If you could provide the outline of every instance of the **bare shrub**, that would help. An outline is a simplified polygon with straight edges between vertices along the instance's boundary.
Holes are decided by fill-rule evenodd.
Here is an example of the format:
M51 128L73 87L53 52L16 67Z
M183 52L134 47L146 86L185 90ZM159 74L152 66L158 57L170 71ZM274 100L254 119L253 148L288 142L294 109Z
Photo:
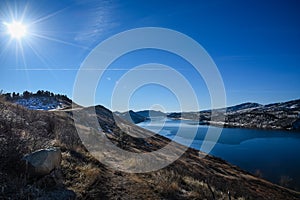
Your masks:
M282 175L280 178L279 184L284 187L289 187L291 182L294 180L290 177L286 175Z
M262 171L258 169L254 172L254 176L259 177L257 178L262 178L263 176L262 172L260 172Z

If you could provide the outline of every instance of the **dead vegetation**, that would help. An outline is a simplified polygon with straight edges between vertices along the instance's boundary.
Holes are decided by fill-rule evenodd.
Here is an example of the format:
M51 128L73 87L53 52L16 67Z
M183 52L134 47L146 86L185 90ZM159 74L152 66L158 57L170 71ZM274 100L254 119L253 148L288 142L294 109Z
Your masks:
M121 172L108 168L90 155L81 143L73 123L72 114L68 111L53 112L28 110L20 106L9 103L2 100L0 106L0 199L122 199L273 199L300 199L300 194L298 193L270 183L232 166L220 159L209 156L200 159L196 150L189 149L182 157L168 167L154 172L135 174ZM147 140L134 138L126 134L127 129L136 134L142 134L144 130L124 122L124 127L117 127L110 112L101 106L96 109L99 122L104 131L111 140L120 147L133 152L147 152L155 150L170 142L163 137L155 135ZM62 157L61 170L40 179L28 180L24 175L24 169L20 160L24 154L50 146L59 146L62 151ZM283 182L289 182L288 178L283 178ZM127 141L124 144L121 138Z

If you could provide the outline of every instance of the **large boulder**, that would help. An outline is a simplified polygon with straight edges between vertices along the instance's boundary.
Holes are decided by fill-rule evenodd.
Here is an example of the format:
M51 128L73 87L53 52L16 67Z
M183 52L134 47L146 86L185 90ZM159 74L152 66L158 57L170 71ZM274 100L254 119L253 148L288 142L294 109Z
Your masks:
M59 169L60 167L62 157L60 148L56 148L52 147L54 148L42 149L34 152L24 156L22 160L25 161L26 165L26 173L28 173L29 177L39 177L44 176L48 174L55 169Z

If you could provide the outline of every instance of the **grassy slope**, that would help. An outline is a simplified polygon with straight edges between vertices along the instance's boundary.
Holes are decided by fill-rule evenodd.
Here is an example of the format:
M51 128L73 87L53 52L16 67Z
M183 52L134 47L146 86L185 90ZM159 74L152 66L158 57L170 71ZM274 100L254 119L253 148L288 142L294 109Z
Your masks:
M273 184L253 176L231 165L220 159L210 156L200 159L197 151L190 149L179 159L171 165L163 169L149 173L133 174L116 171L105 166L92 157L81 144L80 140L76 132L70 112L66 111L53 112L41 111L30 111L19 106L0 101L0 139L1 143L0 152L0 198L22 199L54 196L58 199L62 199L62 194L70 194L75 193L78 199L181 199L229 199L228 192L229 190L231 199L300 199L300 194ZM119 127L117 127L112 117L112 113L99 105L96 109L99 122L105 132L112 129L113 133L108 136L116 145L120 145L120 137L127 143L123 146L126 150L136 152L144 152L159 149L170 141L158 135L142 140L131 137L126 134L127 130L134 134L149 134L151 133L120 119ZM46 177L42 179L31 181L24 178L22 164L19 159L25 154L51 145L60 146L63 152L62 167L58 182L54 182L52 177ZM177 148L182 148L179 144Z

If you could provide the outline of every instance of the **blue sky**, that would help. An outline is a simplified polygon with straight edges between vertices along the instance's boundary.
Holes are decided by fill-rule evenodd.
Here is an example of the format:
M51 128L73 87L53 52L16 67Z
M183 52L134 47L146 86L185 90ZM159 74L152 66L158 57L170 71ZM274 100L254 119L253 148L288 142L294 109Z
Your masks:
M162 27L172 29L183 33L194 39L205 48L216 64L222 76L226 91L228 105L251 101L263 104L300 98L300 4L298 0L267 1L241 1L237 0L217 1L102 1L57 0L7 1L1 0L0 5L0 88L6 92L20 92L27 90L35 92L40 89L61 93L72 97L73 85L79 68L84 59L96 45L113 35L129 29L143 27ZM95 102L110 108L112 90L122 75L131 68L146 63L161 63L169 66L181 73L189 80L198 96L201 108L205 109L210 107L209 93L201 77L197 75L188 62L173 54L157 50L148 49L130 53L121 57L110 67L123 70L107 70L99 83L95 98ZM129 102L130 108L136 110L147 109L153 105L158 104L168 111L174 111L179 109L175 96L168 89L155 85L148 85L136 91ZM14 20L23 22L27 27L27 35L18 40L12 38L7 32L6 24ZM127 103L119 99L119 104Z

